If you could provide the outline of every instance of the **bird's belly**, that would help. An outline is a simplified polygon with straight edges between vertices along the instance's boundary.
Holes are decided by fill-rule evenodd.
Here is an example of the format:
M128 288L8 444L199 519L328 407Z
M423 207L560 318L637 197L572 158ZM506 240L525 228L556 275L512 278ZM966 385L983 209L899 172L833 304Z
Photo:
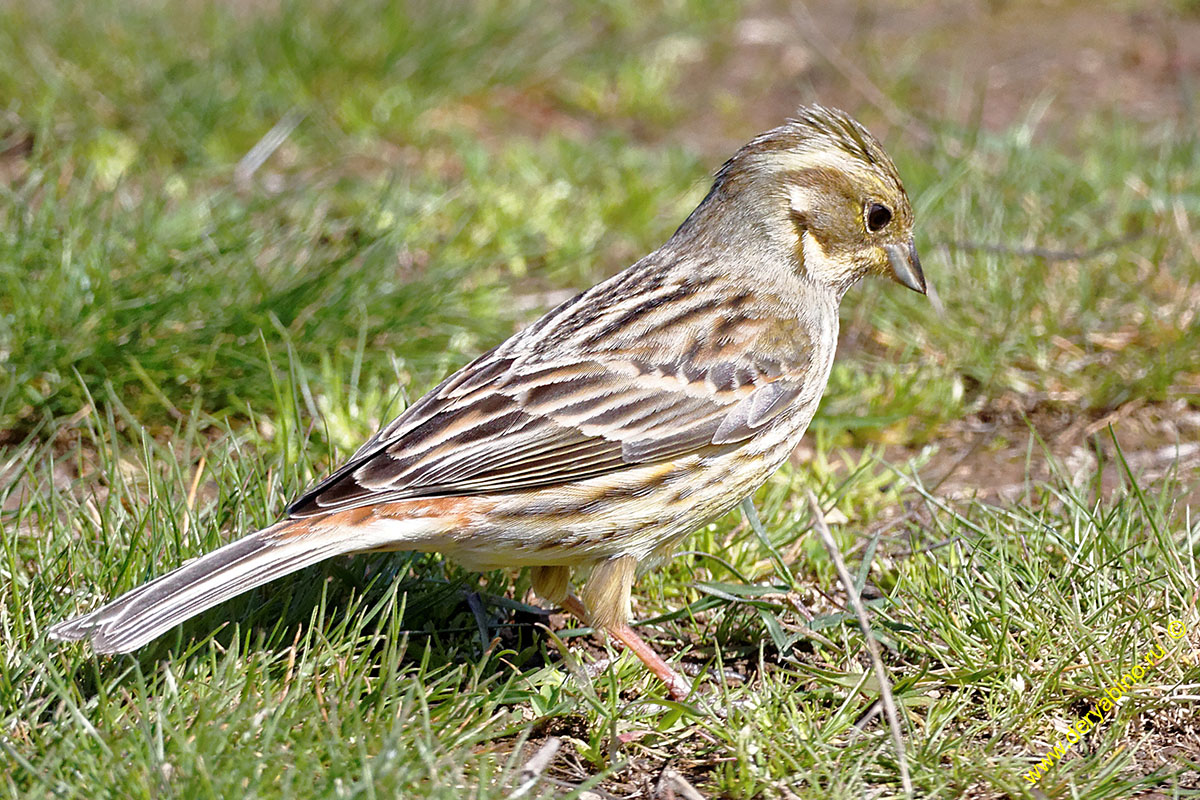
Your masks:
M793 435L785 435L766 450L750 447L708 457L697 456L639 467L563 486L490 496L487 512L473 516L472 523L449 535L439 549L471 570L529 566L581 566L622 555L633 555L639 562L660 557L688 533L729 510L759 487L784 461L803 433L803 429Z

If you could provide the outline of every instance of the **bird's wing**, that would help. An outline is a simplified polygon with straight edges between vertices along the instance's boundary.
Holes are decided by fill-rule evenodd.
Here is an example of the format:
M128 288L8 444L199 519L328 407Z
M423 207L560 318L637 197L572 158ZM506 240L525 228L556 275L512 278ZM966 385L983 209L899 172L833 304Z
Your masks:
M407 498L504 492L572 482L621 470L633 465L669 460L688 454L735 446L791 405L803 383L779 368L778 362L761 363L749 356L732 361L708 361L703 368L677 363L654 364L614 352L553 361L518 358L498 349L481 357L446 380L374 436L346 464L294 502L288 509L293 516L304 516L373 503Z

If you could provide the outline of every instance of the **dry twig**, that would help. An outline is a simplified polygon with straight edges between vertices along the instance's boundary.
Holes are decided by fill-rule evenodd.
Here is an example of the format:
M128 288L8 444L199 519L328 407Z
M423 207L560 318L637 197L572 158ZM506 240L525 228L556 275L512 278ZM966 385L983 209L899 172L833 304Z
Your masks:
M283 143L305 117L306 113L298 108L292 108L240 159L234 170L234 180L240 186L247 184L252 176Z
M831 535L816 497L810 490L807 496L814 520L814 526L833 560L841 582L845 588L848 602L857 615L880 689L882 702L889 724L896 752L902 784L907 797L913 797L913 789L909 773L897 708L891 690L890 680L882 661L878 644L872 634L866 612L836 543Z
M672 767L668 767L662 772L655 791L655 796L661 800L705 800L704 796L681 774Z
M1054 262L1081 261L1090 259L1142 238L1142 233L1131 233L1126 235L1105 241L1092 247L1075 250L1064 250L1035 246L1027 247L956 240L943 243L943 247L970 252L982 252L1036 258Z
M518 776L519 784L508 796L508 800L516 800L529 792L538 782L545 771L553 761L561 746L562 742L560 738L552 736L548 738L531 758L526 762Z

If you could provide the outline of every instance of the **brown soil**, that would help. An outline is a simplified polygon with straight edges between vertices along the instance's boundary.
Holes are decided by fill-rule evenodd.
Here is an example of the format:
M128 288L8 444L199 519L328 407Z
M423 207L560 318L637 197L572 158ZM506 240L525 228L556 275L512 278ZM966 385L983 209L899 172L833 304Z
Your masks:
M1133 4L1012 0L913 3L894 0L798 4L773 0L761 0L731 32L727 40L708 46L709 57L697 63L682 90L708 123L685 126L687 132L704 150L722 153L741 143L747 131L771 127L792 107L816 101L850 110L886 137L910 135L926 138L921 120L934 118L993 130L1029 123L1034 135L1069 136L1076 133L1078 120L1087 114L1111 113L1152 124L1168 121L1183 125L1194 119L1200 68L1200 9L1181 2L1150 2ZM711 124L713 108L729 108L722 127ZM905 97L904 109L890 98Z

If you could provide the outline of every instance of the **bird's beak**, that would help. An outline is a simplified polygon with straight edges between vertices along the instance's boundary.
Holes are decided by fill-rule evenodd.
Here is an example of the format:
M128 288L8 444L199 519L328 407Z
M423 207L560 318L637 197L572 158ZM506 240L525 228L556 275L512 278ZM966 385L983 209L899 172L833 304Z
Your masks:
M899 283L916 292L926 295L926 283L914 243L910 240L907 246L888 244L884 246L893 274L894 279Z

